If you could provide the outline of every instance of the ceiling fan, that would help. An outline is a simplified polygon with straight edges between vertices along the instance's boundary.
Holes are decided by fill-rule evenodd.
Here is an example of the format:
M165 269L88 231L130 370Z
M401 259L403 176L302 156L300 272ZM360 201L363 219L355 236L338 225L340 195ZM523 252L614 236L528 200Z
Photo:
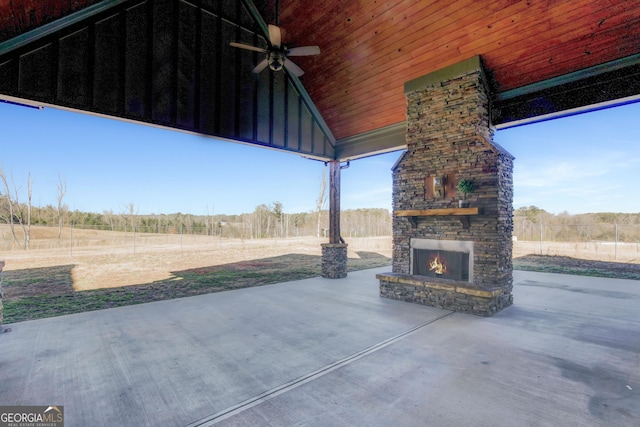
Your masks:
M259 52L266 54L266 58L259 63L253 70L254 73L259 73L268 66L272 71L279 71L284 68L291 73L299 78L305 72L288 58L290 56L306 56L317 55L321 52L318 46L311 46L295 47L290 49L281 44L281 31L279 26L268 24L269 38L267 49L241 43L231 42L230 45L234 47Z

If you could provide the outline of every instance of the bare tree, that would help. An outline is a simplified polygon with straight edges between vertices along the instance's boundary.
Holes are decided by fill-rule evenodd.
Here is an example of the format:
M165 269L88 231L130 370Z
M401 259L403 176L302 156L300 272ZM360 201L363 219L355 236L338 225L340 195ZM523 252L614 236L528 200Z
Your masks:
M126 211L125 213L121 215L125 220L125 233L127 229L127 225L130 225L132 231L135 226L134 222L136 214L137 214L136 211L135 206L133 202L130 202L129 204L125 206Z
M271 206L271 212L274 217L276 225L274 232L274 237L278 237L278 236L282 237L284 228L284 220L283 205L280 201L275 201Z
M18 224L21 226L23 233L23 243L22 245L24 249L29 249L31 212L32 182L29 173L28 178L28 191L27 196L28 200L26 215L23 211L24 208L19 201L20 190L15 183L15 180L11 179L13 186L9 186L9 181L4 171L0 168L0 176L5 192L4 196L7 202L8 211L5 220L9 224L12 235L13 242L19 245L15 225Z
M255 209L252 215L253 217L253 226L255 230L255 237L260 238L269 237L270 228L271 222L270 220L271 212L268 206L264 204L259 204Z
M206 209L207 213L205 219L206 235L214 235L215 233L213 214L210 214L208 205L207 204ZM213 209L214 213L215 212L215 206Z
M13 242L17 245L18 241L15 230L15 226L14 201L12 195L11 189L9 185L7 177L4 170L0 169L0 179L2 179L2 183L4 188L4 197L7 203L7 211L5 221L9 224L12 236Z
M324 207L326 203L327 198L327 194L326 190L327 188L326 165L322 172L320 191L318 198L316 201L317 225L316 236L319 237L322 235L320 233L321 229L321 214Z
M107 223L109 228L109 230L113 231L114 229L114 214L112 210L105 210L102 215L104 219Z
M59 175L58 175L57 200L57 211L58 233L57 237L59 242L60 242L63 224L63 204L62 202L67 190L67 185L65 180Z
M193 234L193 218L191 214L185 214L183 217L183 222L185 226L186 230L189 234Z
M27 251L29 249L31 233L31 223L32 201L32 181L30 177L30 173L28 173L27 192L27 220L26 229L24 235L24 246Z

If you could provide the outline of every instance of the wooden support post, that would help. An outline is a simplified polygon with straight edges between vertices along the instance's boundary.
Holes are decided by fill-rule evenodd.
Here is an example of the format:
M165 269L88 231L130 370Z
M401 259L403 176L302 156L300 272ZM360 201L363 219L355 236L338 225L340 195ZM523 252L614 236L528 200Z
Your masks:
M335 244L342 243L340 232L340 176L341 166L338 160L329 161L330 167L330 174L329 185L330 189L329 194L329 232L330 244Z
M342 168L338 160L330 161L329 196L329 243L322 244L322 277L326 278L337 279L342 278L347 276L347 245L342 239L340 233L340 172Z

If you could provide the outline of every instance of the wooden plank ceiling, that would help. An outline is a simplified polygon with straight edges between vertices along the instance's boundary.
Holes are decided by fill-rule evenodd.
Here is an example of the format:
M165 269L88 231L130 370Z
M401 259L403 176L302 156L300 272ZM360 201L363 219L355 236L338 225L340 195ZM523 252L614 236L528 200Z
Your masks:
M519 1L509 0L422 0L418 1L384 0L361 1L357 0L326 1L280 0L279 24L287 30L286 38L301 45L318 44L322 50L322 56L299 59L300 65L305 69L304 84L338 141L405 121L406 105L403 88L405 82L477 55L481 56L495 93L504 92L554 78L640 53L640 2L624 0L586 0L576 1L536 0ZM635 94L640 93L640 76L635 75Z
M278 24L283 30L283 41L288 47L318 45L322 55L295 58L295 62L307 72L300 79L337 142L336 153L326 151L325 157L347 158L351 154L355 157L380 150L397 148L403 142L385 141L379 145L365 143L355 150L348 147L383 134L385 129L392 129L393 138L401 137L406 107L403 87L405 82L478 55L483 59L497 106L496 111L510 111L494 117L497 124L520 118L640 94L638 67L640 52L640 2L624 0L482 0L327 0L311 2L307 0L266 0L253 2L266 22ZM0 3L0 43L99 1L91 0L13 0ZM547 93L549 107L538 112L532 105L544 90L535 86L550 81L562 89ZM240 66L259 59L249 51L234 63ZM215 2L191 0L195 7ZM563 81L563 76L577 76L572 80ZM592 73L579 74L586 70L597 70ZM529 95L535 98L519 100Z

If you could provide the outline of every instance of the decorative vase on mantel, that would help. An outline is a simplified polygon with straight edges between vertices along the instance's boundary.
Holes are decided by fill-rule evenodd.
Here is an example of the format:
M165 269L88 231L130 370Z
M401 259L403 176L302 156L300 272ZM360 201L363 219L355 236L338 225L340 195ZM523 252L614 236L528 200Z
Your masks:
M467 194L473 192L475 188L473 182L467 179L462 179L457 182L456 189L462 194L462 198L459 202L459 208L469 208L469 201L465 199Z

